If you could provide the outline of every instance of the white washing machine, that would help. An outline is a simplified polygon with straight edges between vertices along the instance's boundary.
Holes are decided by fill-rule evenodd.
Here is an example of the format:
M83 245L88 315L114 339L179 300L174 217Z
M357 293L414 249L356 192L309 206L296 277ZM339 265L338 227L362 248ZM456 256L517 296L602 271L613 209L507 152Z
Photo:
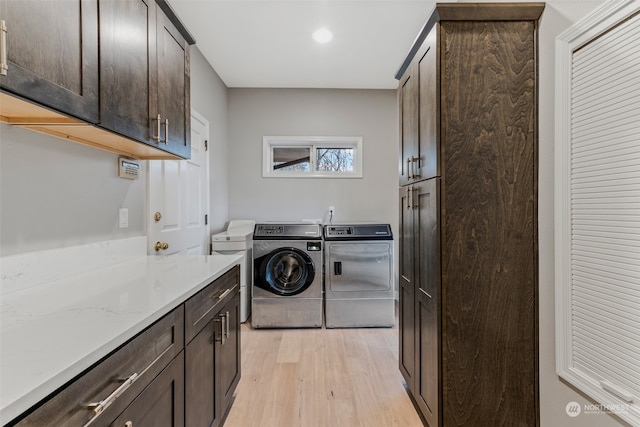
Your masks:
M240 295L241 323L246 322L251 312L252 285L253 283L253 234L255 225L255 221L251 220L235 220L230 221L226 231L218 234L213 234L211 238L211 251L224 254L243 254L240 264L241 271L240 278Z

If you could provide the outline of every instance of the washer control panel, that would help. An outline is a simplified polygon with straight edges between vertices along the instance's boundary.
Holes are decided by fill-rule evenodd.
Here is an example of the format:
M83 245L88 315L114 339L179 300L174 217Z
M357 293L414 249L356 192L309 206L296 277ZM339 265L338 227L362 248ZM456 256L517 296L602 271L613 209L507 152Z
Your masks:
M263 239L320 239L322 235L321 226L317 224L286 224L262 223L260 224L256 224L254 232L254 239L258 240Z

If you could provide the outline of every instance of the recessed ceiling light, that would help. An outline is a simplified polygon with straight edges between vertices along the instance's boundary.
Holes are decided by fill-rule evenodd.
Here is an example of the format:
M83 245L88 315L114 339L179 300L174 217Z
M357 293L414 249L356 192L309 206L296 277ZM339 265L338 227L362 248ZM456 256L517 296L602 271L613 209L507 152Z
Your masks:
M330 42L333 38L333 36L332 32L325 28L321 28L312 33L312 37L317 43L321 43L322 44Z

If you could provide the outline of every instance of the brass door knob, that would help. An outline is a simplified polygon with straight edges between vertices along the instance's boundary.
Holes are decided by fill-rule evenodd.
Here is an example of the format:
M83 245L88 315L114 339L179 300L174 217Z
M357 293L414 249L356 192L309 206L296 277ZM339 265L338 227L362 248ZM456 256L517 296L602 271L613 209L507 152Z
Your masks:
M165 250L169 248L169 244L165 242L159 242L159 241L155 243L154 247L156 251L163 250Z
M162 216L160 212L155 212L154 214L154 218L155 222L157 222L161 220Z

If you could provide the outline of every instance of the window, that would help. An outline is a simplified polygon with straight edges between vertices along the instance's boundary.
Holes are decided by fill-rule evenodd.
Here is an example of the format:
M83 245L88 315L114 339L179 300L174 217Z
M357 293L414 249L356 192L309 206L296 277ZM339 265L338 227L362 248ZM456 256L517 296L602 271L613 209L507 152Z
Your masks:
M290 137L264 136L263 141L263 177L309 177L362 178L362 137Z

